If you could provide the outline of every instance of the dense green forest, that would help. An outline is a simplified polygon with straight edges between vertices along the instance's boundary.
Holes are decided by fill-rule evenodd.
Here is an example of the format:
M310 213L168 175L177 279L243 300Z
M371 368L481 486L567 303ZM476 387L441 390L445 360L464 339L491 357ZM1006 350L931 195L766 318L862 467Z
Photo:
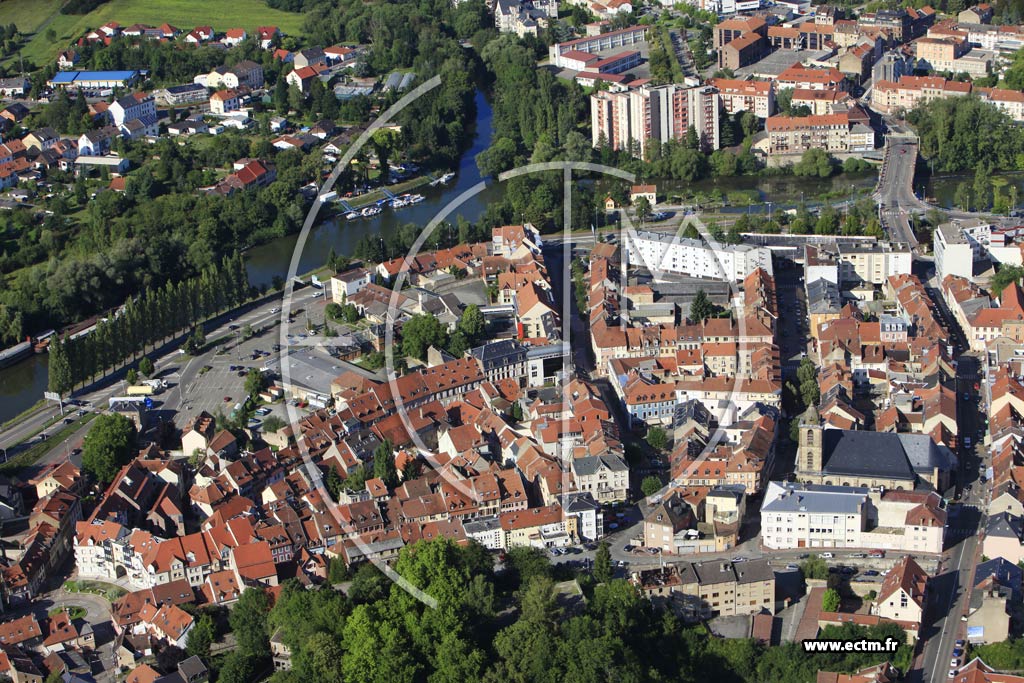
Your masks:
M879 655L807 655L796 643L768 649L751 639L721 639L711 636L703 626L686 627L669 612L659 612L625 579L595 585L590 574L579 578L585 600L577 599L575 584L557 584L543 552L522 547L509 552L503 572L494 573L493 556L476 543L462 548L447 538L404 548L394 570L438 601L436 610L426 606L367 564L359 567L346 596L331 589L311 591L289 582L272 608L261 594L248 588L229 619L240 647L220 663L219 683L242 683L251 672L265 669L269 656L269 637L275 633L292 649L293 670L273 674L275 683L322 682L390 683L394 681L441 683L475 681L494 683L692 682L714 680L723 683L814 683L817 670L848 671L880 661ZM893 636L903 644L906 636L894 625L870 629L849 625L831 630L824 637L849 638ZM907 663L909 655L897 654L897 665Z
M935 171L956 172L975 169L983 163L996 170L1024 170L1024 131L993 105L971 96L937 99L919 106L907 114L907 120L914 125L920 138L922 155L930 161Z

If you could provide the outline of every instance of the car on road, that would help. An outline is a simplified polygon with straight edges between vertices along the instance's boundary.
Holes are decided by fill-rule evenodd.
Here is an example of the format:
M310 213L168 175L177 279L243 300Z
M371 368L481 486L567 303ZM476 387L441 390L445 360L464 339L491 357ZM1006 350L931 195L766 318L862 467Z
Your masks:
M72 418L68 417L69 418L65 418L64 417L63 424L68 425L72 423L73 422Z
M74 457L78 455L81 454L82 450L81 448L74 448L75 449L72 449L70 454L73 458Z
M274 307L276 308L272 308L270 311L271 314L275 314L280 312L280 308Z
M227 327L231 330L237 330L239 329L239 325L235 324L232 324Z
M881 550L874 550L869 553L869 558L885 558L885 551Z
M223 399L224 402L227 403L231 402L232 398L229 396L224 396Z
M863 576L869 576L873 577L875 576L879 576L879 571L875 570L868 570L864 572L863 571Z
M735 556L737 557L733 557L731 561L734 563L738 563L743 562L747 560L747 558L742 556Z

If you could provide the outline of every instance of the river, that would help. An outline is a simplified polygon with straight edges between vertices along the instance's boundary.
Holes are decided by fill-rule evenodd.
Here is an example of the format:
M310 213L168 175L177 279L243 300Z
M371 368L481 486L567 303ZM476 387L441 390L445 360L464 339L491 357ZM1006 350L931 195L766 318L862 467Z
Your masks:
M427 197L423 202L398 210L387 209L374 218L347 221L342 218L330 218L311 229L297 272L307 272L323 265L331 249L342 255L351 254L356 244L364 235L389 236L406 222L424 226L453 198L482 181L474 157L488 146L492 131L492 108L482 92L478 91L475 97L477 115L470 147L460 160L455 181L449 185L436 187L424 186L414 191ZM678 181L657 181L663 194L686 189L706 194L716 188L725 193L732 191L756 192L761 201L771 198L775 201L795 202L802 192L810 204L815 195L828 192L840 195L855 187L862 191L874 185L874 174L860 176L842 176L826 179L784 177L739 177L724 179L708 179L689 184ZM10 419L40 400L47 383L47 356L43 353L0 371L0 423ZM246 257L250 282L256 286L270 286L275 276L286 277L298 235L290 235L247 250ZM471 222L479 219L489 202L501 199L501 185L493 184L465 202L451 217L452 222L460 214Z
M424 227L452 199L481 181L474 157L488 146L491 136L492 108L482 93L478 90L475 99L477 117L469 150L462 156L454 183L436 187L424 186L412 191L423 195L426 199L420 203L397 210L388 209L373 218L348 221L341 217L333 218L318 225L311 231L301 258L298 273L307 272L323 265L331 249L342 256L351 254L359 240L366 235L389 237L402 225L409 223ZM291 235L253 248L246 253L250 283L256 286L270 285L275 276L286 277L298 235ZM451 218L452 222L459 213L473 223L480 218L489 201L500 199L501 187L494 183L464 203Z
M453 183L436 187L424 186L414 191L427 197L423 202L397 211L387 209L376 217L351 221L332 218L317 225L311 231L300 261L299 273L307 272L324 264L327 255L332 248L340 255L351 254L357 242L365 235L389 236L405 223L425 225L453 198L481 181L474 157L488 146L491 135L492 108L482 92L478 91L475 97L477 114L471 146L462 157ZM0 371L0 423L13 418L40 400L47 384L47 354L38 354ZM256 286L269 286L275 276L286 277L298 235L290 235L247 250L246 257L250 282ZM501 187L492 185L467 201L457 212L470 221L478 220L489 201L500 198Z
M925 196L934 201L938 205L946 209L959 208L954 206L954 198L958 185L962 182L966 182L969 188L973 186L973 174L955 175L933 175L923 184L917 184L915 188L919 195L923 191ZM1017 172L1013 173L1002 173L992 174L992 180L1003 185L999 189L1000 194L1007 199L1011 198L1010 191L1010 186L1017 187L1016 199L1018 207L1024 204L1024 173Z

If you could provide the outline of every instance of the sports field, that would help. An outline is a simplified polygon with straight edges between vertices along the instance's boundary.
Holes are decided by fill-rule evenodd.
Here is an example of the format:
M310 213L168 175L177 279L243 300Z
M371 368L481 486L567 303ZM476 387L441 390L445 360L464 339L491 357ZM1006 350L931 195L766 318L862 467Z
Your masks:
M186 31L198 25L210 25L218 32L237 27L252 31L259 25L277 25L285 34L296 35L301 33L304 15L271 9L261 0L110 0L87 15L64 15L58 12L63 0L0 0L0 26L15 22L20 31L35 33L21 52L25 60L41 65L55 58L57 53L90 28L96 28L113 20L124 26L140 23L156 26L166 22ZM51 28L56 34L56 41L47 40L46 35Z

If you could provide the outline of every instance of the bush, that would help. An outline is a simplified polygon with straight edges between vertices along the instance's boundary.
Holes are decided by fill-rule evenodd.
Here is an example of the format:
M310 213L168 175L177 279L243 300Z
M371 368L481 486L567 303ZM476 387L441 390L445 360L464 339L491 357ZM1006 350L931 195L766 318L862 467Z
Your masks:
M662 483L660 479L656 476L651 475L643 478L641 485L641 489L645 497L649 497L661 489Z
M822 600L822 610L826 612L837 612L841 604L841 597L838 591L833 589L829 589L824 592Z
M805 579L809 579L822 580L826 579L829 575L827 563L823 559L816 557L811 557L806 560L800 565L800 569Z

